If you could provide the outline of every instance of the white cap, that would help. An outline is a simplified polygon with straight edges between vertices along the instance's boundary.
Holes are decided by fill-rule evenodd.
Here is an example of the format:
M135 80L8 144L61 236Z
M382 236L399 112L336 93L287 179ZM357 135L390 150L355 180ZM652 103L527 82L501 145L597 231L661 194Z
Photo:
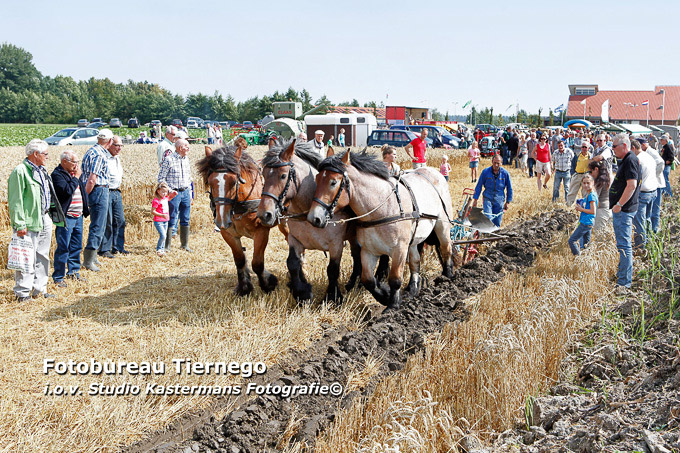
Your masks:
M188 138L188 134L182 130L177 130L177 132L175 134L176 138L181 139L186 139Z
M315 133L315 135L325 135L324 131L320 130L316 130Z
M105 140L109 140L113 138L113 134L111 130L109 129L101 129L97 137L99 139Z

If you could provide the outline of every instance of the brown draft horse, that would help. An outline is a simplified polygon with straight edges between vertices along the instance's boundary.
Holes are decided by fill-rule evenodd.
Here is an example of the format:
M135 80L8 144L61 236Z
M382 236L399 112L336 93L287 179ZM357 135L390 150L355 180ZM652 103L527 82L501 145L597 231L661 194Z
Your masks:
M260 168L250 155L242 151L248 146L244 139L238 138L233 145L227 145L212 151L211 147L205 147L206 156L197 163L198 170L209 190L215 223L224 239L231 248L237 269L238 284L234 291L239 295L248 295L253 289L245 255L241 241L241 237L253 238L254 246L252 269L257 275L261 289L266 292L274 290L279 282L276 277L264 268L264 253L268 243L270 227L264 226L257 218L256 210L260 202L263 185ZM280 224L279 229L287 237L286 226Z

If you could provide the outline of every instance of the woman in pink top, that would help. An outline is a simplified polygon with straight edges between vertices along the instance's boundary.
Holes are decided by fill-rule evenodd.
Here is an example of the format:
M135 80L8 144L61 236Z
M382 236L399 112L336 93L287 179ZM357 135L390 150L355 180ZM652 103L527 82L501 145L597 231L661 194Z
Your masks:
M550 146L547 141L547 134L542 134L540 139L534 150L536 157L536 167L537 185L540 193L541 188L547 189L547 184L551 175L551 153ZM541 185L541 176L545 174L545 181Z
M469 160L469 167L471 170L471 182L477 182L477 169L479 165L480 151L478 147L478 141L473 141L471 146L468 150Z
M159 233L159 240L157 244L157 256L164 256L165 252L165 244L169 220L169 212L168 201L175 197L178 193L174 191L170 192L170 189L166 182L158 184L152 204L152 212L154 225Z

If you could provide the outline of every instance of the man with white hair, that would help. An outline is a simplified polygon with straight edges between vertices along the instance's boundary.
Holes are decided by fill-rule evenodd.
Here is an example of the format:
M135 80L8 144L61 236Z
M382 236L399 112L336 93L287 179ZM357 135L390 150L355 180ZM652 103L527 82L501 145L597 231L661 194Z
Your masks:
M65 226L57 226L55 233L57 244L54 256L54 269L52 277L58 287L67 287L64 277L82 281L87 280L79 274L81 266L80 254L82 249L83 223L83 218L89 216L89 211L84 182L80 178L82 173L76 153L71 149L67 149L61 153L60 165L56 167L51 176L54 184L56 195L65 217Z
M647 242L648 233L651 223L651 211L658 187L658 181L656 175L656 163L653 157L649 154L642 150L640 141L632 138L631 143L632 152L638 157L640 165L641 174L638 210L633 220L634 228L635 226L634 243L637 253L642 253Z
M616 158L621 160L615 177L609 192L609 202L613 216L613 224L619 256L619 261L617 275L617 291L624 291L631 286L633 273L632 230L633 219L638 209L640 188L641 172L639 161L637 157L630 149L630 140L627 134L623 133L614 136L613 147Z
M109 203L109 178L108 159L110 155L108 151L113 141L113 133L108 129L102 129L97 137L98 143L90 148L86 153L81 163L82 173L81 178L85 184L90 214L90 223L87 242L84 252L83 264L84 268L95 272L99 271L96 260L98 250L103 240L108 213Z
M175 151L163 160L158 177L158 184L165 182L177 195L169 201L169 205L170 215L168 229L176 229L179 221L179 229L181 244L180 248L189 252L193 251L188 247L189 239L189 232L192 190L192 184L191 165L187 156L189 149L189 143L184 139L178 139L175 143ZM166 252L170 250L172 234L167 234L165 248Z
M118 253L127 255L129 252L125 250L124 246L125 238L125 219L122 198L121 187L123 175L123 170L119 156L123 146L120 136L114 135L111 146L108 150L109 154L108 158L109 180L109 206L104 236L102 243L99 250L99 255L108 258L113 258Z
M175 143L177 139L176 135L178 131L175 126L166 126L165 138L158 144L157 149L158 164L161 165L165 157L175 151Z
M662 195L665 190L665 179L663 173L665 164L663 159L655 148L649 145L648 140L642 137L637 140L641 143L641 149L648 154L654 159L656 166L657 190L652 205L650 217L652 230L656 233L658 232L660 221L660 208Z
M324 131L320 130L316 130L315 133L314 139L312 141L314 151L315 150L321 155L319 156L325 157L326 155L325 146L323 142L324 135L325 135Z
M32 261L28 269L15 272L14 294L19 302L28 302L32 296L54 297L46 292L46 287L49 276L49 255L53 224L64 226L64 215L57 199L52 181L44 166L48 158L48 143L39 139L32 139L25 148L27 158L12 171L8 180L8 206L10 221L15 235L32 243Z
M613 157L612 149L608 146L605 134L599 134L596 138L595 148L591 160L597 162L604 160L610 173L612 173L614 156Z

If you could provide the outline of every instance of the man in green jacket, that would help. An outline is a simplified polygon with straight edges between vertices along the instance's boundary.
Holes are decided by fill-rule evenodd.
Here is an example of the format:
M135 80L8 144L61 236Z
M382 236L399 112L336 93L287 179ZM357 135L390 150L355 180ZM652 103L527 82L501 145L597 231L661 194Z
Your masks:
M55 194L51 180L44 166L48 158L48 144L39 138L30 141L26 147L26 159L13 170L8 181L8 205L11 224L16 236L32 241L34 255L33 266L28 272L16 271L14 291L18 301L25 302L32 296L54 297L45 291L49 275L49 255L53 224L53 216L58 225L63 226L64 216Z

